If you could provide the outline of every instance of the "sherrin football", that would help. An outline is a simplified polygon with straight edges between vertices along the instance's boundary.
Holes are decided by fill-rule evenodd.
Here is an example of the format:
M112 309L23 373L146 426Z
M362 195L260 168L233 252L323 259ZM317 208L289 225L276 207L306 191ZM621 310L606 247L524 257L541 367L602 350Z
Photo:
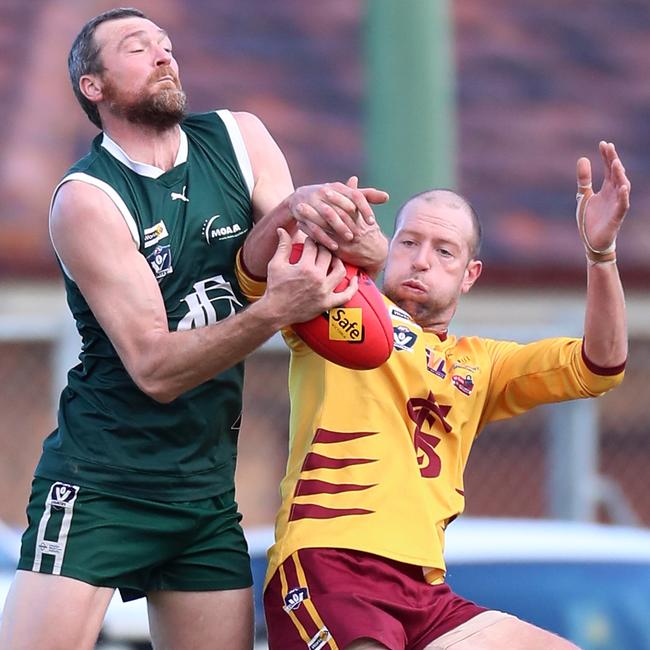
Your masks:
M393 349L393 332L391 320L381 294L372 280L364 271L353 265L345 263L346 275L334 291L342 291L348 286L352 278L357 274L359 288L355 295L345 304L323 313L309 321L293 324L292 329L312 350L329 361L348 368L358 370L365 370L378 367L388 359ZM296 263L302 255L303 244L293 244L289 263Z

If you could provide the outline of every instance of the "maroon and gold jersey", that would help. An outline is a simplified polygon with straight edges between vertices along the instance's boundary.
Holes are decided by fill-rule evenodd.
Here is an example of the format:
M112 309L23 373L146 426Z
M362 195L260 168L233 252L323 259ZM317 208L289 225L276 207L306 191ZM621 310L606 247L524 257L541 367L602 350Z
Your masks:
M407 313L385 298L394 327L394 351L387 362L374 370L354 371L335 365L318 356L290 331L283 333L291 351L289 383L291 404L289 460L286 474L281 485L282 505L276 520L276 542L269 552L268 580L287 557L302 548L327 547L354 549L421 566L431 583L444 577L443 549L445 524L464 510L463 472L475 437L488 422L514 416L540 404L600 395L621 382L624 368L600 369L589 362L583 354L581 339L553 338L524 345L476 337L439 336L422 330Z

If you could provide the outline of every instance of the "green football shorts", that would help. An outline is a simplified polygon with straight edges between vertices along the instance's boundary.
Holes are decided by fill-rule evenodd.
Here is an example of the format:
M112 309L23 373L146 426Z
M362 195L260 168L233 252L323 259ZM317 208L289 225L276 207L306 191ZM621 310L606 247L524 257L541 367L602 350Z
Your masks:
M246 588L253 585L247 545L242 529L233 490L225 494L200 500L168 503L111 495L92 489L35 477L27 510L28 526L23 536L19 569L71 577L93 585L118 588L124 600L133 600L155 590L210 591Z

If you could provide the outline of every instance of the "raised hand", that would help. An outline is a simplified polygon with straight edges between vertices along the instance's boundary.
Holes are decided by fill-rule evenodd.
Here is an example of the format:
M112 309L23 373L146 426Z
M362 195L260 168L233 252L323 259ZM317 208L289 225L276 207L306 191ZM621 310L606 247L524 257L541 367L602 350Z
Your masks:
M362 268L372 277L376 277L384 266L388 250L388 241L376 222L370 224L357 213L356 219L351 227L353 238L338 242L336 253L343 261L351 263ZM348 187L357 188L358 180L356 176L352 176L347 182Z
M356 177L352 177L346 184L338 182L299 187L290 198L290 210L300 229L318 243L334 251L344 242L354 240L355 228L359 215L367 225L374 225L376 221L370 204L380 204L388 201L388 193L372 188L358 188Z
M590 261L595 263L615 260L615 245L618 232L630 205L630 195L631 185L624 168L613 143L601 141L598 146L604 165L604 180L598 193L593 193L591 164L588 158L582 157L577 162L578 204L576 213L579 231L585 245L587 256Z

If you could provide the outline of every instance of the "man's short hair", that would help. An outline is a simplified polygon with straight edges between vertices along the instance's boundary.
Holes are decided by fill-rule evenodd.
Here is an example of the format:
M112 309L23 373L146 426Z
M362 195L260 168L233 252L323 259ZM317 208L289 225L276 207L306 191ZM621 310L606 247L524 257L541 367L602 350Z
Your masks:
M74 93L82 108L92 123L102 130L102 124L97 105L84 96L80 88L79 81L82 76L88 74L101 74L104 69L100 56L99 48L94 38L97 27L104 22L130 17L148 18L143 12L134 8L115 8L104 12L93 18L85 24L73 42L68 58L68 70Z
M398 210L395 218L393 235L397 230L404 212L407 207L412 202L419 199L435 199L438 194L446 194L459 199L470 215L472 222L474 233L473 242L470 243L470 259L474 259L479 255L482 241L482 226L478 214L470 202L462 195L450 189L444 188L432 188L418 193L407 199Z

